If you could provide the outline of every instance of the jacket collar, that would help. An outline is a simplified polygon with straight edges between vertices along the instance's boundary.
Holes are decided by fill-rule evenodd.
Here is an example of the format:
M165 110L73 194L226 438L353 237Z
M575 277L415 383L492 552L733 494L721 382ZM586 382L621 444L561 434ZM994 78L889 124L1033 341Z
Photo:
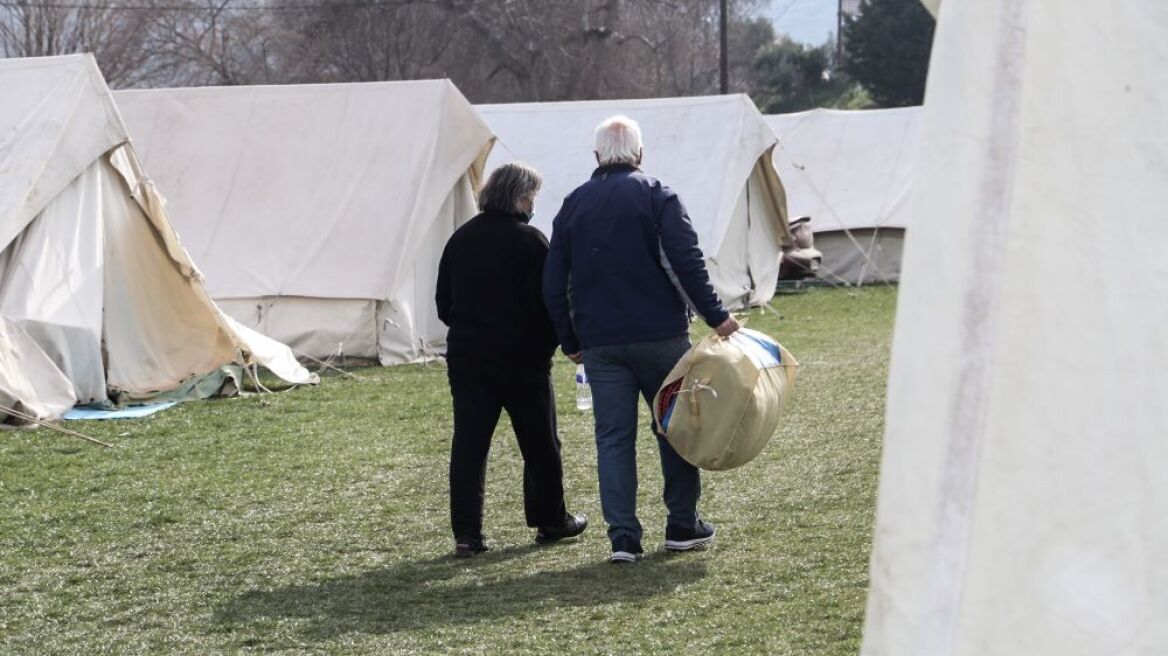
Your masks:
M529 224L529 219L526 214L515 212L510 213L502 212L483 212L479 215L487 217L504 219L511 219L524 224Z
M593 171L592 176L593 178L600 177L604 177L611 173L620 172L630 172L639 170L639 167L633 164L623 163L613 163L600 166Z

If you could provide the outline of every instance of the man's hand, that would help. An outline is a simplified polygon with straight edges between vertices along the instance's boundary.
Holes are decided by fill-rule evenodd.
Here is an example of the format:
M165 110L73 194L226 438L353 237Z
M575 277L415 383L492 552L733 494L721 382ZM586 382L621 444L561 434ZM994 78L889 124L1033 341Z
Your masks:
M565 353L566 357L574 363L577 364L581 364L583 360L582 352L575 353Z
M739 324L731 314L727 319L714 329L717 334L722 337L728 337L738 330L740 328Z

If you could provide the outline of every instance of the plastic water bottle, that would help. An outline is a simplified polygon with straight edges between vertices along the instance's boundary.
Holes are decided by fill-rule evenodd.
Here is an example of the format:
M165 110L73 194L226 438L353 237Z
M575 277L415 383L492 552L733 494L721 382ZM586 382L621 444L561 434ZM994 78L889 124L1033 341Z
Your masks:
M582 411L591 409L593 405L589 382L583 364L578 364L576 370L575 376L577 392L576 401L576 405L577 409Z

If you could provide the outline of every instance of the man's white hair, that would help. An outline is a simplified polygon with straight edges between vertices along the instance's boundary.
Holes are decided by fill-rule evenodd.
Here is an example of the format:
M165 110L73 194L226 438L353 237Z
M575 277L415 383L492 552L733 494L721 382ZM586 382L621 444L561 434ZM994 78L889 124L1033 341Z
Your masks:
M599 124L595 131L595 150L600 165L620 163L629 164L637 164L642 151L642 136L638 123L628 117L617 115L606 119Z

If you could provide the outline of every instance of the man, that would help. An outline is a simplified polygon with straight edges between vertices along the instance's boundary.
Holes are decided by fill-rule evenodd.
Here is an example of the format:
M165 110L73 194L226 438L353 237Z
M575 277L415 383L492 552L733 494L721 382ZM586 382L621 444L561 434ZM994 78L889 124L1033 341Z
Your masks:
M649 403L671 369L689 348L687 302L722 336L728 336L739 328L711 286L695 231L680 200L672 190L639 170L643 150L639 126L630 119L618 116L607 119L595 129L595 155L599 166L588 180L568 196L555 220L543 284L543 296L565 354L576 363L583 362L592 388L601 504L612 546L611 563L635 562L642 554L642 528L636 514L637 478L635 456L638 393ZM700 476L697 468L684 461L660 434L657 439L665 482L664 500L668 510L665 548L686 551L714 540L715 528L699 518Z
M491 438L502 410L508 411L524 462L523 489L527 525L537 528L536 543L547 544L578 535L588 526L586 516L569 514L565 507L560 442L556 429L555 398L549 371L557 340L541 300L540 283L548 245L541 231L528 225L541 178L534 168L511 162L495 169L479 194L480 214L454 232L440 259L436 298L439 319L449 326L447 360L454 415L454 429L449 470L451 521L457 557L471 557L488 549L482 529L486 467Z

